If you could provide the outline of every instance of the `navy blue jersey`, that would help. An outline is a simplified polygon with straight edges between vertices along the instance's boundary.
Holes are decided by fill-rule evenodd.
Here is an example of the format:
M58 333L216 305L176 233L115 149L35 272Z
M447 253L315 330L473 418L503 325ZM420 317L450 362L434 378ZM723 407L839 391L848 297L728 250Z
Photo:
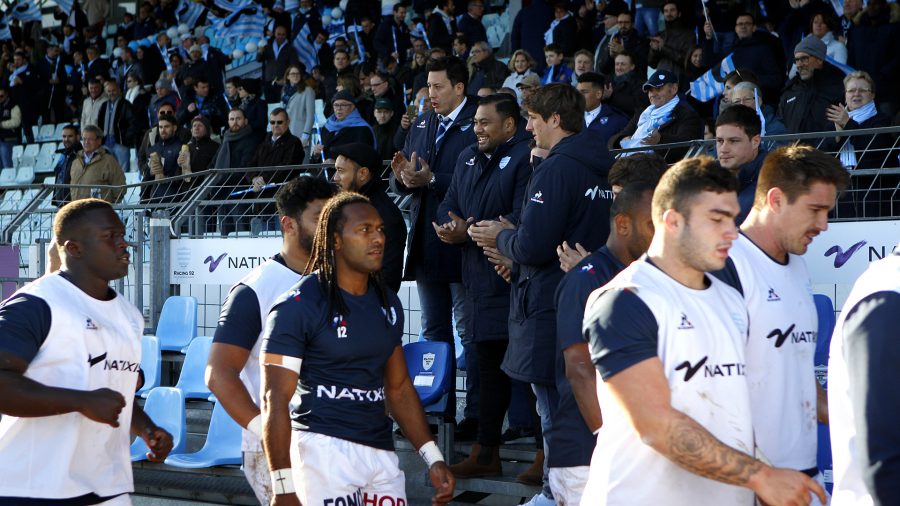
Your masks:
M402 306L396 295L388 289L386 296L389 309L384 310L373 285L363 297L341 292L348 311L344 314L329 310L329 300L314 272L304 277L275 304L267 319L262 348L264 353L279 354L302 359L298 389L291 402L292 429L310 431L381 449L392 451L391 421L385 413L384 392L384 372L387 361L401 343L403 328Z
M563 351L573 345L589 343L582 333L582 324L585 306L591 293L608 282L625 267L609 250L605 245L585 258L564 276L556 291L557 317L556 385L559 396L558 409L552 413L552 439L553 451L549 453L548 467L570 467L590 465L591 457L596 439L587 426L580 412L570 383L567 379Z
M0 328L2 332L0 336L0 352L7 352L15 355L30 363L34 358L50 332L51 320L51 310L46 301L36 296L29 294L19 294L0 305Z

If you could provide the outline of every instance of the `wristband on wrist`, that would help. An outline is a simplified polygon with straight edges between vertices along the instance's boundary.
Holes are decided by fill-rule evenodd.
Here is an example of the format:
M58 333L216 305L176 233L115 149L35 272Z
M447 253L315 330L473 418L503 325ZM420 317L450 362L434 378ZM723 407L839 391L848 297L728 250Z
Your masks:
M262 438L262 423L261 414L258 414L247 424L246 429L258 437Z
M438 462L444 462L444 457L433 440L428 442L422 445L418 450L419 455L424 459L428 468L429 468L434 464Z
M273 493L276 495L292 494L296 492L292 479L291 469L289 468L275 470L270 472L271 482L272 480Z

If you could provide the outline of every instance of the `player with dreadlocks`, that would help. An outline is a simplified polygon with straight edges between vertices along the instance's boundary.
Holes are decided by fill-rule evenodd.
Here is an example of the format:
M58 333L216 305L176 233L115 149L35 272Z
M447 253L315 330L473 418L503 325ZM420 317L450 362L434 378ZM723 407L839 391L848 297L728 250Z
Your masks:
M377 504L385 506L407 506L404 477L393 449L390 414L425 460L436 491L433 504L450 502L455 482L431 436L419 400L408 374L402 348L403 314L399 298L391 291L385 291L379 279L385 239L381 217L365 196L345 191L330 199L322 210L306 274L273 308L267 320L262 349L262 433L277 505L321 504Z

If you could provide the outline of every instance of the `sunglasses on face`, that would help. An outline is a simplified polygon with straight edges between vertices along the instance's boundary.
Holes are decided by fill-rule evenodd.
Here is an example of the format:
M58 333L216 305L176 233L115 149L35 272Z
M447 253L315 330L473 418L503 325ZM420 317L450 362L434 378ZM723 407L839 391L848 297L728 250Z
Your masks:
M284 124L284 121L282 120L271 120L269 121L270 125L280 125Z

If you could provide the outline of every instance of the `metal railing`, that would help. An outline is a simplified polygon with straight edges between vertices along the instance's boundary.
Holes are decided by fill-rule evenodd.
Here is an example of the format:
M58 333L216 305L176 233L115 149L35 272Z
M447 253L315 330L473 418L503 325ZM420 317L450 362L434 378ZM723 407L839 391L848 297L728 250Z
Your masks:
M897 198L900 182L900 126L832 132L821 132L761 137L761 146L770 151L781 146L808 144L841 160L851 176L851 185L840 196L832 217L833 221L876 220L900 218L900 203ZM629 153L653 151L672 163L683 157L689 157L705 154L715 157L715 139L702 139L691 141L634 148L612 150L613 157Z

